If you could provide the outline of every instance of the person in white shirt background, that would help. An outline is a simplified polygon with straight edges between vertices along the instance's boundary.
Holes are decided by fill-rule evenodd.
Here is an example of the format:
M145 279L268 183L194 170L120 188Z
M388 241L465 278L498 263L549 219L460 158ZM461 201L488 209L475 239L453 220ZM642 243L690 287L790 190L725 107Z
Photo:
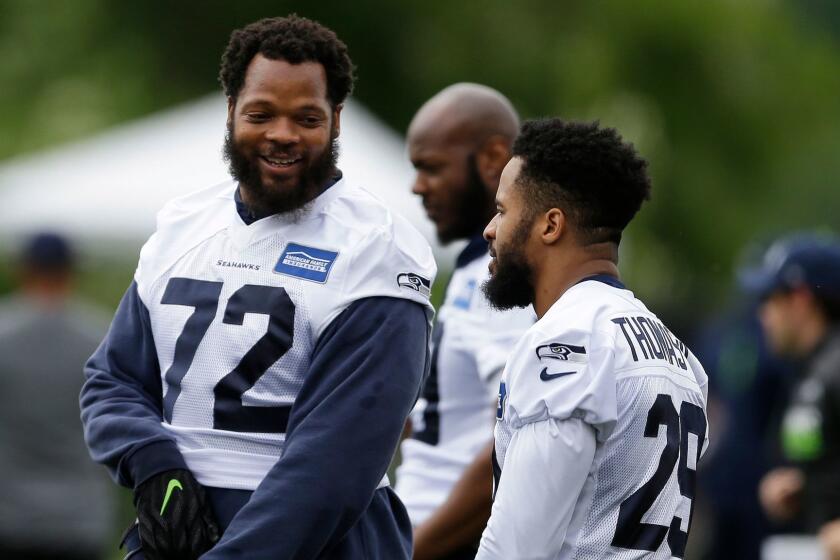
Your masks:
M409 155L416 170L413 193L420 196L442 244L462 239L469 241L458 257L433 329L434 348L430 373L420 400L412 416L413 435L402 444L403 461L397 473L397 493L404 502L414 529L414 560L472 560L490 512L492 425L499 378L510 349L536 318L530 309L500 312L491 308L479 288L488 277L489 252L481 233L494 211L494 199L502 169L510 158L512 144L520 122L509 100L497 91L479 84L461 83L443 89L419 109L408 130Z

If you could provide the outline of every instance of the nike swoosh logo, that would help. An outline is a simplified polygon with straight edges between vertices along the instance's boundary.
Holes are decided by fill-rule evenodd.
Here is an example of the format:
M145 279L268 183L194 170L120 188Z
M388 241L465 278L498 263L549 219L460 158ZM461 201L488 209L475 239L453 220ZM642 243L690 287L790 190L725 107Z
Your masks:
M183 491L183 488L180 482L176 479L171 479L168 484L163 503L161 508L160 515L162 517L165 511L172 494L175 489Z
M547 373L547 367L544 367L540 374L540 379L544 381L549 381L561 377L577 373L576 371L570 371L555 373Z

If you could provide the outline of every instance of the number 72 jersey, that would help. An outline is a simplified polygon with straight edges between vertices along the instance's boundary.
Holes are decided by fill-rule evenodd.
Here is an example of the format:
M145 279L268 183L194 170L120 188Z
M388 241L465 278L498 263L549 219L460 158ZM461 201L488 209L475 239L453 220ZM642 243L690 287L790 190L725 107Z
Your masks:
M515 433L528 424L545 419L583 421L595 438L594 455L581 488L564 488L565 493L573 495L568 525L564 529L561 543L554 543L544 558L569 560L598 559L664 559L683 558L693 509L697 464L707 444L706 391L707 376L693 354L632 293L617 282L592 281L581 282L567 291L519 342L504 372L497 413L496 454L497 493L505 484L505 455ZM556 465L550 473L540 473L533 476L562 476L565 465Z
M341 179L297 215L273 215L247 225L239 218L234 201L235 184L228 183L174 200L159 214L157 231L143 248L135 278L138 296L146 306L160 369L162 390L162 423L197 480L206 486L254 490L283 453L290 413L307 376L322 375L310 370L310 361L322 333L339 314L354 302L366 298L395 298L411 300L429 308L429 287L436 271L429 244L402 218L391 213L369 193Z

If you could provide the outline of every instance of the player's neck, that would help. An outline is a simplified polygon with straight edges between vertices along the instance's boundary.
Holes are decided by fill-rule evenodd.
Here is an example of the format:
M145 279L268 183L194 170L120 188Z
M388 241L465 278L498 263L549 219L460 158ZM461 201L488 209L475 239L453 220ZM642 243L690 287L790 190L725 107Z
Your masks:
M617 265L614 261L606 258L597 258L575 263L563 262L547 262L535 279L533 307L538 318L542 318L549 309L567 290L587 277L598 275L606 275L619 278L619 271Z

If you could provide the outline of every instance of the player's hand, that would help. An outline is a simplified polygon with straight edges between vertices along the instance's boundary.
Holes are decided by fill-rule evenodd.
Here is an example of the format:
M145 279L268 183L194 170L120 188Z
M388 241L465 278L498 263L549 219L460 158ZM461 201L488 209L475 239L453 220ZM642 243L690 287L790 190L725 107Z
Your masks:
M768 517L779 522L788 521L796 514L799 508L799 500L804 484L804 475L799 469L791 468L779 468L769 472L761 481L759 488L759 499Z
M144 482L135 490L135 502L138 518L140 537L145 558L149 560L167 560L172 559L185 560L194 559L211 548L219 539L220 531L203 488L195 479L190 471L180 469L163 472Z
M828 560L840 560L840 518L824 525L820 530L818 536L825 553Z

